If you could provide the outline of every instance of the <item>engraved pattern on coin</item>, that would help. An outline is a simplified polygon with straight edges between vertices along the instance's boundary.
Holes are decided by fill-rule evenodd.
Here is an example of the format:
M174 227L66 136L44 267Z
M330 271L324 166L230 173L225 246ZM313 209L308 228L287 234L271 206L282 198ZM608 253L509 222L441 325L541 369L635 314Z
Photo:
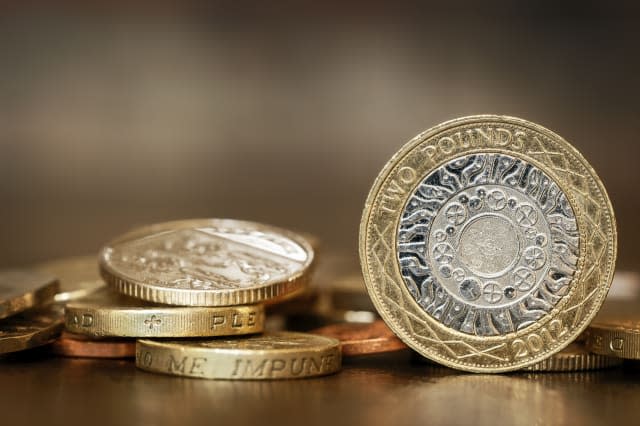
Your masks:
M264 350L293 349L299 347L306 347L313 343L316 343L317 337L301 333L292 333L287 335L270 334L248 338L230 339L219 339L199 342L198 346L225 349L254 350Z
M360 257L366 285L373 302L381 316L394 332L410 347L426 357L453 368L482 373L512 371L540 361L559 351L580 334L592 320L606 297L613 275L617 250L617 239L615 215L604 186L593 169L580 153L560 136L541 126L518 118L493 115L482 115L452 120L429 129L410 141L391 158L376 179L365 204L360 229ZM461 332L449 324L460 321L458 316L467 314L465 303L451 297L448 304L439 304L434 314L429 313L415 300L400 270L412 264L401 265L398 260L399 240L398 225L402 220L410 198L423 179L439 167L456 158L486 152L512 155L540 169L554 180L565 194L576 217L576 229L570 231L579 235L579 249L574 253L568 248L527 230L524 234L541 247L548 245L577 267L572 278L567 278L562 284L567 291L548 313L534 309L529 320L534 323L512 333L498 334L489 339L474 334ZM462 268L448 267L452 277L458 285L465 276ZM497 321L510 321L510 317L496 318L486 315L480 318L482 326ZM466 200L474 211L481 207L480 198L475 196ZM507 208L516 209L518 200L507 198ZM427 254L414 247L417 259L426 258ZM547 216L543 221L555 228L554 218ZM439 302L447 296L441 289L436 295ZM435 235L443 243L445 235ZM415 262L416 272L421 263ZM434 197L435 204L443 203ZM512 289L504 288L511 295ZM549 302L538 300L541 305Z
M480 153L458 157L431 172L418 186L407 202L398 227L398 260L405 284L421 308L441 323L445 321L443 314L450 305L456 305L455 317L446 317L447 326L461 332L478 336L501 335L526 328L552 309L567 292L577 266L579 239L575 215L566 196L557 184L543 171L521 159L503 154Z
M106 262L121 273L139 282L179 289L218 290L253 287L268 283L286 279L300 270L303 263L307 261L307 255L302 248L289 239L253 229L213 227L182 229L161 233L144 238L117 244L106 250L103 255Z

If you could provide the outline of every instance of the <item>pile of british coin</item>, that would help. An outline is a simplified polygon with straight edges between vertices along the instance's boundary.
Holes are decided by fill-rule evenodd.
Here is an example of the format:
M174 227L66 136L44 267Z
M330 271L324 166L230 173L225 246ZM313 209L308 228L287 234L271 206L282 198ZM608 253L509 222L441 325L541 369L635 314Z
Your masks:
M619 366L623 359L640 359L640 314L615 312L593 321L604 302L614 277L617 238L614 212L602 182L580 153L561 137L536 124L510 117L483 115L449 121L420 134L397 152L378 175L366 202L360 228L360 261L363 274L320 274L320 284L310 280L317 261L314 238L267 225L230 219L207 219L170 222L137 228L112 240L95 256L64 259L0 273L0 355L41 347L52 356L135 359L136 367L150 372L210 379L283 379L319 376L339 372L343 359L410 349L421 359L463 371L487 373L514 371L579 371Z

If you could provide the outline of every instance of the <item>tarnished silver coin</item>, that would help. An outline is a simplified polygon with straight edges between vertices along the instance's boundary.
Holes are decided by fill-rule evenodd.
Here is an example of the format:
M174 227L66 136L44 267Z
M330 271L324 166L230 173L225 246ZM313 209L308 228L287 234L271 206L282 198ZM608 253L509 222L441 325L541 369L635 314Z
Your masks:
M186 306L225 306L272 302L301 292L306 286L314 257L313 250L303 237L283 229L251 222L223 219L202 219L162 223L137 229L126 234L109 243L100 253L100 268L105 281L121 293L138 298L158 303Z

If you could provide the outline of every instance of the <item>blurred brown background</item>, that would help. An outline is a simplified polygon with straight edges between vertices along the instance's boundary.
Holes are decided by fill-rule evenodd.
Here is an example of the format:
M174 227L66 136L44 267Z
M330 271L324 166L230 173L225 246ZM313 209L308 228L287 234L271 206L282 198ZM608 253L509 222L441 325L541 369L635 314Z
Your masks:
M640 58L638 52L640 13L634 2L585 2L564 6L551 2L420 4L369 2L331 2L272 3L255 2L111 4L72 2L52 4L4 4L0 18L0 203L1 266L17 265L62 256L94 252L109 238L137 224L191 217L229 217L249 219L315 233L324 240L324 249L357 259L357 236L361 210L371 183L385 162L403 143L421 131L444 120L476 113L510 114L535 121L559 133L581 150L605 181L619 220L619 268L638 269L639 143Z

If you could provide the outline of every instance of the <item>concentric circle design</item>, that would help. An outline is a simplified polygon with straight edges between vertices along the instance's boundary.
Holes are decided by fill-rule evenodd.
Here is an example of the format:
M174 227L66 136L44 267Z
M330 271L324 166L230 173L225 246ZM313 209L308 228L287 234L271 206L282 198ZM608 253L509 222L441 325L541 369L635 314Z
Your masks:
M554 180L540 169L521 159L503 154L480 153L456 158L437 168L423 179L408 199L398 227L397 254L401 272L407 288L423 309L437 320L444 320L439 314L443 306L458 303L455 320L448 322L447 326L465 333L482 336L504 334L531 326L530 313L549 312L568 290L576 268L579 244L575 215L565 194Z
M456 119L437 126L417 136L394 154L378 176L367 198L360 228L360 257L365 282L373 303L387 325L409 346L424 356L447 366L473 372L501 372L517 370L545 359L563 349L584 330L597 313L605 298L613 276L617 247L616 223L612 207L603 185L593 169L577 150L558 135L539 125L517 118L493 115L482 115Z

